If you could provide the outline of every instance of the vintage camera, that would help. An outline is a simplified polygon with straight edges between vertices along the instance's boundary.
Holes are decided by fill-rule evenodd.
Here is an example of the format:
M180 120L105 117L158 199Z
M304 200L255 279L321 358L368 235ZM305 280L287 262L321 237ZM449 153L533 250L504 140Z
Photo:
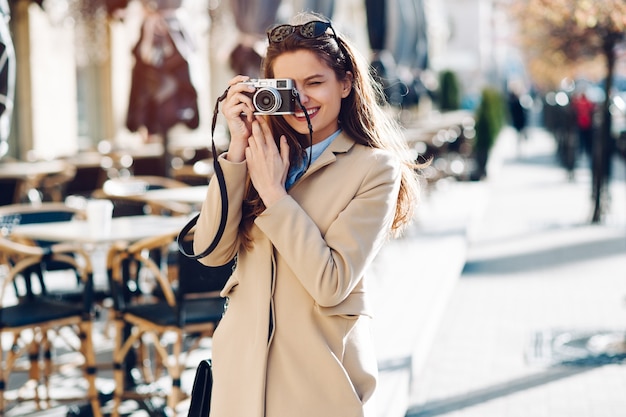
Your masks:
M253 93L244 93L252 97L253 104L256 110L254 114L271 115L278 115L291 114L295 113L296 107L296 94L293 80L289 79L252 79L242 83L254 86L257 90Z

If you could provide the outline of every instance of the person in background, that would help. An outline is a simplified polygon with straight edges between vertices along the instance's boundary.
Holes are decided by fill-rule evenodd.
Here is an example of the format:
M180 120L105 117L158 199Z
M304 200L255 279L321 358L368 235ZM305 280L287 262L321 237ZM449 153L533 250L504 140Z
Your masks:
M176 10L180 9L181 0L143 1L145 17L141 26L140 36L132 51L134 58L134 64L131 76L131 88L125 126L132 132L139 132L146 142L162 142L167 149L167 135L170 129L180 123L190 129L197 129L200 123L198 104L198 94L191 78L189 58L195 46ZM162 175L168 175L168 166Z
M572 108L574 113L578 135L580 153L587 156L589 162L591 163L592 159L593 120L593 116L595 109L595 105L587 96L584 91L583 91L573 97L572 102Z
M509 89L507 99L510 122L517 134L518 150L521 149L521 145L527 138L526 125L527 127L527 119L526 110L522 104L521 95L521 89L516 86Z
M228 307L212 339L213 383L210 417L360 417L368 415L366 405L374 393L377 379L377 362L370 331L372 310L368 297L367 270L383 245L391 236L397 236L411 221L419 190L415 159L410 156L397 124L381 106L384 95L370 75L368 63L323 15L301 14L289 25L276 26L267 32L269 44L260 72L265 78L292 79L301 105L287 115L258 115L253 100L254 88L245 74L233 77L221 110L227 121L231 139L228 151L219 157L228 194L229 208L224 235L214 251L200 261L206 265L223 265L236 256L236 269L220 294L228 299ZM218 181L211 181L196 227L194 243L196 254L205 249L215 236L220 218L220 193Z

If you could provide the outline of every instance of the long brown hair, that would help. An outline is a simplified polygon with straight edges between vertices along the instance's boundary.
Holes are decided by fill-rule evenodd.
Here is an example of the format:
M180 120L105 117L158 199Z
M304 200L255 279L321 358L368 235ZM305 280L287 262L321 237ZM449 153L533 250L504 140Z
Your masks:
M337 34L328 33L313 39L305 38L294 32L279 43L270 43L262 63L261 73L264 78L274 78L273 65L276 58L284 53L300 50L312 51L333 70L339 81L345 80L349 71L352 75L352 90L342 102L338 118L341 129L357 143L375 148L385 149L395 153L401 164L402 178L391 233L397 236L412 220L419 193L419 184L416 171L421 166L416 164L407 147L398 124L384 107L385 103L382 87L373 77L368 63L347 40ZM270 116L268 122L277 139L281 134L286 136L290 149L290 160L292 165L302 161L306 147L311 146L309 136L294 131L281 116ZM249 238L248 234L249 228L254 220L265 208L253 185L248 181L246 196L244 201L241 228L245 238ZM294 17L294 24L301 24L314 20L330 21L326 18L314 13L304 13Z

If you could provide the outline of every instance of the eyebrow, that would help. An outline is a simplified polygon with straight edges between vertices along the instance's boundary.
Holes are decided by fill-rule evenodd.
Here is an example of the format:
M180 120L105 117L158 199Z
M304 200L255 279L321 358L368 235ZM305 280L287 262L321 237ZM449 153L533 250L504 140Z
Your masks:
M309 76L303 79L305 80L302 81L309 81L313 79L319 78L323 78L326 77L322 74L315 74L310 76Z

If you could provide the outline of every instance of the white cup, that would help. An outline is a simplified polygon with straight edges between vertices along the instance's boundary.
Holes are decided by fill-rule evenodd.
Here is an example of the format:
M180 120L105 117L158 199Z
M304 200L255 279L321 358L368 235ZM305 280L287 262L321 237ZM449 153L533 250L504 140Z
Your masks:
M111 223L113 208L113 204L110 200L102 199L96 199L87 201L86 209L86 213L89 231L90 235L95 236L105 236L110 234L111 230Z

